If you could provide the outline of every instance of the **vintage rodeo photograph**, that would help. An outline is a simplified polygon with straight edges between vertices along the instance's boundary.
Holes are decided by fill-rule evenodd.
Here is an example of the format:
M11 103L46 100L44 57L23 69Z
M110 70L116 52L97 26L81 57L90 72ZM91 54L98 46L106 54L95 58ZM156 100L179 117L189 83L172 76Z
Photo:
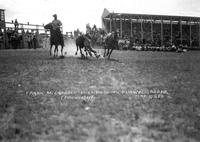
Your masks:
M0 142L200 142L200 7L200 0L0 0Z

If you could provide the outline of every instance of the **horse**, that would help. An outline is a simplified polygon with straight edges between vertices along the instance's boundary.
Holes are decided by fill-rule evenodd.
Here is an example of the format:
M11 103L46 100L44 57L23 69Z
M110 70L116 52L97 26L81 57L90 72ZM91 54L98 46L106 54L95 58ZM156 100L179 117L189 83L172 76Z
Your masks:
M86 57L88 53L91 57L93 52L97 59L98 58L101 56L99 54L98 56L96 51L92 49L91 45L91 41L87 35L81 35L77 37L76 42L76 44L77 50L75 54L76 56L79 48L81 55L81 57L85 57L83 53L82 54L82 49L85 48L84 51L85 49Z
M118 49L118 39L117 32L114 32L106 34L103 38L104 53L104 57L108 56L108 59L110 59L110 57L114 49Z
M54 53L54 58L57 52L57 57L58 55L58 47L60 44L61 48L61 54L63 57L63 53L64 41L63 36L60 30L58 29L54 30L52 24L53 23L50 23L46 25L45 24L44 28L50 30L50 57L51 55L51 50L53 45L55 46Z

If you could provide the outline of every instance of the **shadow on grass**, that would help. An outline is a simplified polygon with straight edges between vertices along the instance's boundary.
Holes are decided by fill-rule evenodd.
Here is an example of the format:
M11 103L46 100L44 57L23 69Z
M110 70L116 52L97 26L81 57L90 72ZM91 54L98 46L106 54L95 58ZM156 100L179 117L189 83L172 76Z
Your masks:
M117 59L111 58L109 59L107 60L109 61L114 62L123 63Z
M54 60L64 59L65 57L66 56L61 56L55 57L51 56L47 59Z

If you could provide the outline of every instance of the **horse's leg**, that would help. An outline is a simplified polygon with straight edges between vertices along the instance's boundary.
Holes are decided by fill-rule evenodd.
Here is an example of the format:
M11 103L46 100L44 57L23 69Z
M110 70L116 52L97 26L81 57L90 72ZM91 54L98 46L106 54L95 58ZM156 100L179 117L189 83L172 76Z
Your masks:
M76 56L79 48L79 45L76 44L77 50L75 54Z
M88 54L92 57L92 55L91 51L87 49Z
M112 53L114 48L113 47L110 51L109 56L108 54L108 58L109 60Z
M107 56L109 56L110 50L110 48L107 48Z
M97 59L98 58L101 56L96 53L98 52L92 49L92 51L95 55Z
M86 58L88 56L88 52L86 46L84 50L86 54Z
M84 48L81 46L79 46L80 54L81 54L81 58L84 57L85 57L82 52L81 48Z
M56 49L57 53L56 51L57 55L58 57L58 44Z
M87 50L88 54L92 57L93 57L92 53L96 54L94 53L97 51L95 51L89 46L88 45Z
M50 55L51 57L51 53L52 47L54 45L50 45Z
M55 45L54 54L54 58L56 56L56 52L58 47L56 46L58 45Z
M57 48L57 57L58 55L59 45Z
M88 45L88 50L94 53L96 53L96 51L91 48L93 47L89 46Z
M104 53L103 57L107 56L106 55L106 46L104 44Z
M95 57L98 58L101 56L96 54L98 53L93 49L91 48L93 47L89 46L87 48L91 57L91 54L92 56L91 52L95 54L93 55L97 56Z
M61 56L63 56L63 45L61 45Z

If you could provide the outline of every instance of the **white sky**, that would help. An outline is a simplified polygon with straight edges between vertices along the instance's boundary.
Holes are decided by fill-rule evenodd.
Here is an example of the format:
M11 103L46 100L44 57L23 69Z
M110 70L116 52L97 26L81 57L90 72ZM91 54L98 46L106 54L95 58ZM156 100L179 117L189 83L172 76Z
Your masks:
M0 0L0 9L6 9L5 14L6 12L6 21L10 21L17 18L19 23L26 23L28 22L32 24L46 24L52 21L53 19L52 15L56 13L58 15L58 19L63 23L64 32L69 31L73 31L78 28L85 33L85 27L88 22L92 27L95 23L99 27L101 27L101 16L104 8L107 8L110 12L127 13L150 14L176 15L187 16L195 16L200 17L200 0Z

